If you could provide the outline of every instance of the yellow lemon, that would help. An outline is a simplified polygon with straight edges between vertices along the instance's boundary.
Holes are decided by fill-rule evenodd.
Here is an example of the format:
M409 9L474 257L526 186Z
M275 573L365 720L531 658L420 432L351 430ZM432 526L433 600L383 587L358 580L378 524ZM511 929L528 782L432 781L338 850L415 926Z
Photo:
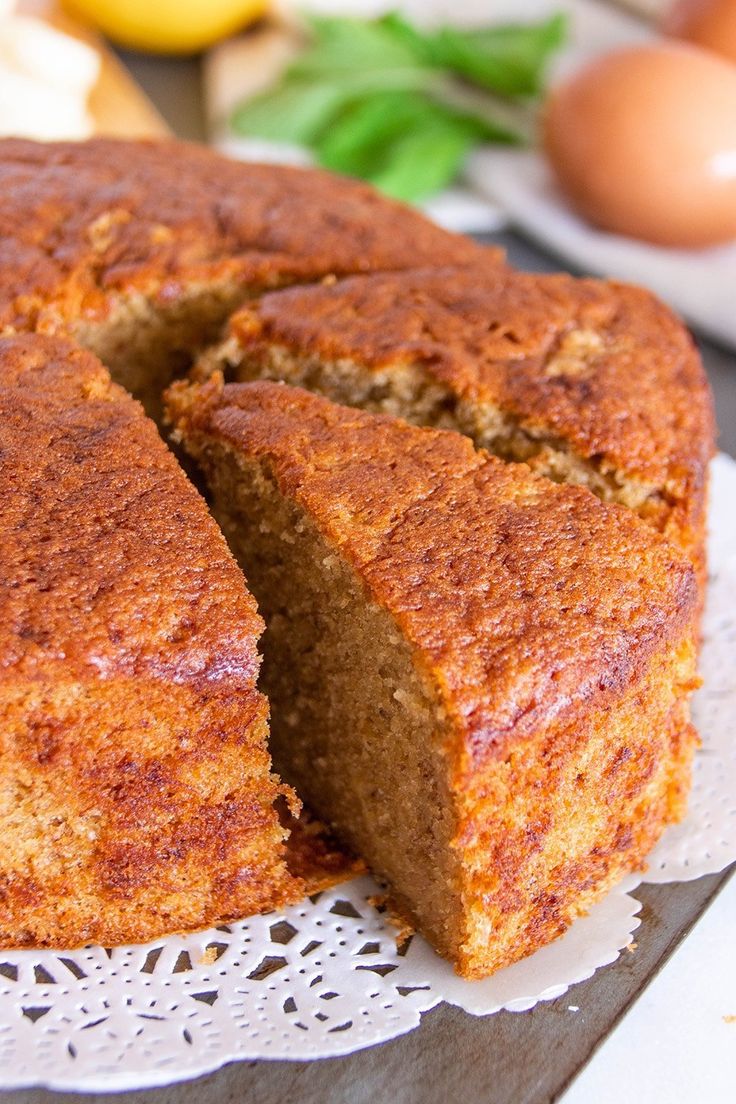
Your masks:
M155 53L184 54L200 51L243 27L263 15L267 7L267 0L64 0L64 5L71 15L79 17L100 30L112 40L122 45Z

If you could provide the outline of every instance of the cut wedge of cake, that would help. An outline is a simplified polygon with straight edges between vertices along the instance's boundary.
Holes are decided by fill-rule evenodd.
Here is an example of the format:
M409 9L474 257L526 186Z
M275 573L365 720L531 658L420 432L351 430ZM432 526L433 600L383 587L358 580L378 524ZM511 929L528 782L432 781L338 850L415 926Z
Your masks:
M216 379L200 386L174 385L168 396L176 437L204 470L217 517L246 572L265 618L263 685L272 706L272 750L277 768L389 884L394 901L465 977L481 977L526 955L560 934L625 872L639 868L666 824L682 815L696 737L689 721L688 698L694 684L693 612L698 597L692 566L671 545L628 510L601 502L583 487L562 486L474 449L467 437L345 408L303 390L268 382L225 386Z
M0 945L73 947L92 941L110 944L149 940L166 932L201 927L274 907L301 895L303 886L286 871L284 838L273 803L281 793L294 798L272 773L267 744L267 701L256 689L262 621L216 523L140 406L114 383L97 359L62 339L29 335L0 340L0 494L4 508L0 538L0 833Z
M158 414L160 393L174 372L188 365L195 346L219 337L219 328L235 306L254 293L277 286L354 272L401 269L418 264L461 263L496 252L440 229L408 207L389 200L367 185L320 171L233 162L203 147L180 142L95 139L86 142L46 143L9 139L0 141L0 329L71 333L83 346L98 354L117 380Z
M707 468L713 450L714 424L710 389L694 343L682 323L650 293L632 286L562 275L529 275L495 264L371 275L268 294L234 314L225 343L202 358L199 377L221 367L229 379L278 378L364 409L396 414L416 423L457 429L502 458L524 462L555 481L586 485L602 499L626 505L692 555L703 586Z

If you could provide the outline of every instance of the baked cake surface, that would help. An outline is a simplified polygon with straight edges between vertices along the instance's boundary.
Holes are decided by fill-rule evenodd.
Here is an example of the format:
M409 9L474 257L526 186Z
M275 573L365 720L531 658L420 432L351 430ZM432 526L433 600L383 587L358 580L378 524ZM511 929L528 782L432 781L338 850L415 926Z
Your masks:
M271 773L267 746L267 702L256 688L262 623L246 584L207 508L138 404L114 384L96 358L61 339L29 335L0 340L0 491L4 519L0 535L0 831L0 945L72 947L90 941L108 944L141 941L178 929L195 928L269 908L302 894L284 865L284 835L273 805L282 788Z
M169 396L178 438L207 474L216 515L242 563L267 621L263 684L272 704L272 749L277 766L390 884L395 898L439 949L467 976L482 976L525 955L557 935L623 873L638 867L666 824L681 815L695 740L686 703L694 684L692 620L698 593L691 565L670 544L623 507L602 503L582 487L561 486L474 449L468 438L342 407L312 393L269 382L225 386L216 380L197 388L176 383Z
M694 342L681 322L649 292L628 285L560 275L529 275L497 263L453 269L437 267L351 278L325 285L295 288L265 295L234 315L224 344L201 360L199 376L221 367L230 379L279 378L369 410L398 414L414 422L458 429L505 459L522 460L554 480L585 484L603 499L627 504L692 555L703 577L707 468L713 449L714 425L710 389Z
M441 230L404 205L387 200L366 185L319 171L233 162L202 147L174 141L134 141L95 139L86 142L46 143L9 139L0 141L0 327L73 333L82 344L99 354L115 377L155 411L159 392L199 343L214 339L227 314L249 294L275 286L353 272L405 268L416 264L463 263L486 252L469 240Z

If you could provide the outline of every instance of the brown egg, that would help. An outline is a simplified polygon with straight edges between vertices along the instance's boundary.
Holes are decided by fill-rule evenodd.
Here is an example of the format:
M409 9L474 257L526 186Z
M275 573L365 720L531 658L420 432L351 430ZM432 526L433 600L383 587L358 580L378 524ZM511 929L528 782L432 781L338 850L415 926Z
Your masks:
M594 224L610 231L669 246L699 247L736 239L736 67L712 54L682 43L669 42L621 49L593 61L553 91L545 108L543 142L557 180L575 208Z
M666 13L662 22L662 30L667 34L684 39L720 54L736 63L736 0L678 0Z

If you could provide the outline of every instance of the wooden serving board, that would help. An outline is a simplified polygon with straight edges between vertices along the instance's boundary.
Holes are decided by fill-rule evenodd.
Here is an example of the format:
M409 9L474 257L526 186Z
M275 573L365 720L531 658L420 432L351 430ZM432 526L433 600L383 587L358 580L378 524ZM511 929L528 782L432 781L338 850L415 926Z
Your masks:
M117 137L158 137L170 135L171 131L164 119L127 70L98 34L72 19L52 0L21 0L17 8L21 14L33 15L44 19L60 30L94 47L101 57L100 77L90 96L89 107L94 120L96 134Z

